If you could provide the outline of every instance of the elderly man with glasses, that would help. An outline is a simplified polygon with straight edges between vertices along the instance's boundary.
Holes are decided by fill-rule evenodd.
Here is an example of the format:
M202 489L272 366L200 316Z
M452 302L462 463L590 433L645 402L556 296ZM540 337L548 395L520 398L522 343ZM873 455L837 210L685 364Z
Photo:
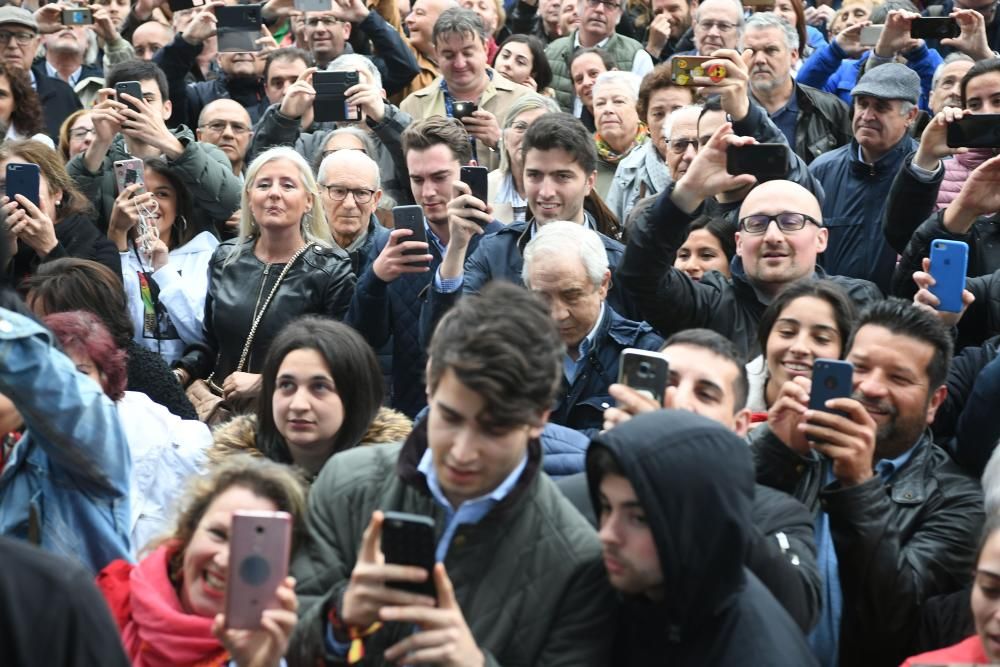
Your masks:
M744 23L744 17L741 3L736 0L707 0L700 4L694 15L693 27L694 39L697 55L710 56L715 51L721 49L736 49L739 45Z
M552 86L556 93L556 99L564 111L573 113L574 89L570 68L570 61L574 52L580 47L596 47L606 51L618 70L634 72L641 78L653 69L653 62L650 55L639 42L616 32L616 27L622 17L624 0L577 0L580 19L579 28L568 35L552 42L545 51L553 72Z
M218 147L230 161L234 175L241 179L246 166L246 155L253 135L250 117L245 108L234 100L220 99L206 105L200 116L196 134L198 141L212 144Z

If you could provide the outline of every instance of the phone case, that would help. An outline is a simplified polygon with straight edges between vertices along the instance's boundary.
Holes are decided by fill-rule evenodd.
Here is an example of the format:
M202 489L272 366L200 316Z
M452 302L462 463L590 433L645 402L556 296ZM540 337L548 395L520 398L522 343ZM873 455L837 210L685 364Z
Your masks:
M834 398L850 397L853 392L853 365L847 361L827 359L815 359L813 364L809 405L810 409L844 415L842 411L832 410L824 406L827 401Z
M982 148L1000 148L1000 114L977 114L966 116L947 125L947 145L951 147Z
M411 230L413 234L405 239L405 241L417 241L426 243L427 239L424 224L423 208L418 205L408 205L406 206L398 206L393 208L393 216L394 228ZM425 255L426 251L410 249L402 251L404 255ZM412 265L420 265L416 263Z
M225 595L225 607L226 627L240 629L255 629L260 627L261 615L264 609L277 607L276 590L287 575L291 540L291 515L285 512L236 511L233 515L230 536L229 564Z
M626 348L620 353L618 383L626 385L645 394L662 405L669 378L669 363L666 357L659 353L633 348Z
M260 5L233 5L216 7L218 48L219 52L255 52L261 50L261 46L255 43L261 36L261 30L262 17Z
M930 263L930 272L935 281L935 285L928 290L941 301L937 310L948 312L962 312L962 292L965 288L966 280L968 256L968 246L965 242L941 239L934 239L931 244Z
M693 77L707 77L716 83L726 77L726 68L722 65L715 65L707 69L703 69L703 64L714 58L702 56L675 56L670 59L671 67L671 79L675 84L683 86L694 86Z
M13 200L16 194L22 195L37 206L40 204L39 191L40 170L38 165L29 163L8 163L5 177L6 196Z
M732 175L749 174L756 176L759 182L774 179L782 179L786 177L789 167L789 153L786 144L775 143L773 144L756 144L745 146L735 146L731 145L727 147L727 173Z
M120 194L127 186L138 182L144 186L144 164L142 160L138 158L132 158L130 159L115 161L113 165L116 179L117 191ZM137 194L145 191L144 187L137 192Z
M126 105L134 111L139 112L138 107L133 103L126 101L119 96L123 93L142 100L143 94L140 83L136 81L124 81L115 85L116 99Z
M314 118L318 122L356 121L360 119L360 109L356 107L349 109L346 102L345 94L348 89L359 83L359 74L355 71L337 71L335 72L316 72L313 76L313 86L316 92L314 100Z
M487 204L488 202L488 171L485 167L477 166L464 166L460 168L460 180L469 185L473 196Z
M436 559L436 547L434 533L435 528L433 520L425 516L401 512L385 511L382 529L381 546L387 563L420 567L428 570L428 579L423 582L401 582L387 581L386 585L396 588L437 598L432 576L432 572Z
M84 8L76 7L62 10L61 21L63 25L71 26L76 25L88 25L93 24L93 18L92 11L88 8Z

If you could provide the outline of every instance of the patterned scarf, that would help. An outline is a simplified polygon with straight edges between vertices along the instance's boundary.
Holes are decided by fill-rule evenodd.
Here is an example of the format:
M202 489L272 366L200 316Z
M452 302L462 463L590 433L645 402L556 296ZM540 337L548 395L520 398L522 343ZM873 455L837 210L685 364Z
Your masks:
M645 123L640 121L638 127L635 139L625 152L622 153L616 152L596 131L594 136L599 159L608 164L617 165L620 160L631 152L633 148L645 142L648 137L648 129Z

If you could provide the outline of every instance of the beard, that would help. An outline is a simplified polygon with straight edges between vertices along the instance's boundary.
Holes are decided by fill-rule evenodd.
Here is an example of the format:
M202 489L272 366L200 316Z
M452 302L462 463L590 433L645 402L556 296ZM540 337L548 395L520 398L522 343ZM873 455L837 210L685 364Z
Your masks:
M925 403L924 410L916 414L908 415L901 415L898 409L887 400L870 400L860 392L855 392L851 397L876 411L885 412L888 416L888 421L877 426L874 458L873 463L883 459L890 460L896 458L914 446L926 427L926 409L929 404L929 400Z

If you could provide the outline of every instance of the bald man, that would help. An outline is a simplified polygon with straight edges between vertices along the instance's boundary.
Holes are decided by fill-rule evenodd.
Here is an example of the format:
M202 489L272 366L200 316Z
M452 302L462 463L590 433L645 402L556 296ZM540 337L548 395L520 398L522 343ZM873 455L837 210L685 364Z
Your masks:
M152 20L139 25L133 33L132 42L137 58L148 61L152 60L155 53L171 42L174 37L174 30L169 26L156 20Z
M231 99L219 99L210 103L203 108L198 120L197 137L199 141L215 145L222 150L230 161L234 174L241 178L245 165L245 158L253 135L251 118L243 105Z
M713 193L726 192L755 183L753 175L729 176L725 170L726 145L752 142L750 138L733 136L726 128L720 128L698 153L682 177L659 196L658 215L635 220L618 273L625 290L638 305L644 319L666 337L686 328L711 328L732 340L747 360L760 352L756 339L760 315L777 294L798 280L827 278L839 284L861 306L883 297L875 284L859 279L827 275L816 263L817 255L825 250L829 232L823 225L820 204L810 191L791 181L771 181L752 187L738 211L738 227L735 232L737 255L731 262L731 279L711 270L697 281L673 266L678 250L687 238L690 222L703 210L703 202Z

